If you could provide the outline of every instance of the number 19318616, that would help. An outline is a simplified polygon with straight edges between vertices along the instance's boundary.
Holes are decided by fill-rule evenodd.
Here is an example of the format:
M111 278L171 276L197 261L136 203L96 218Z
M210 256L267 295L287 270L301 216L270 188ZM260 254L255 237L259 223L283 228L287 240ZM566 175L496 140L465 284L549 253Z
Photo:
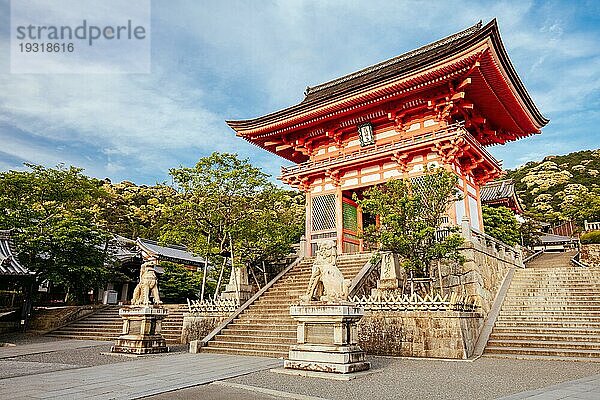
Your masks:
M31 52L37 53L40 52L50 53L67 52L73 52L75 48L73 43L38 43L36 42L32 43L26 42L28 43L19 43L20 52L30 53Z

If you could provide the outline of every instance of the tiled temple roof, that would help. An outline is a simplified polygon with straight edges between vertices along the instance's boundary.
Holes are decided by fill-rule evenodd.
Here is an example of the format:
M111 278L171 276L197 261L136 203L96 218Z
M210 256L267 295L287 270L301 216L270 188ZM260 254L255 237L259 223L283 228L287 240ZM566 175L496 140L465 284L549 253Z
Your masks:
M199 257L188 251L187 247L174 245L164 246L159 245L156 241L146 239L138 238L136 242L140 249L151 255L156 257L160 260L175 262L187 265L200 266L204 266L206 260L202 257Z
M416 49L379 63L368 67L361 70L313 87L308 87L305 93L306 96L302 103L307 103L319 100L319 99L338 95L350 90L384 80L390 77L400 75L405 72L412 71L421 64L429 62L449 52L458 47L479 31L482 27L482 22L480 21L475 25L462 31Z
M491 205L495 204L497 205L505 202L512 205L517 211L522 212L523 208L517 195L515 189L514 181L510 178L505 180L493 181L481 187L480 193L481 203Z
M496 49L498 58L509 76L515 91L520 97L533 118L540 127L545 125L549 122L538 110L512 65L500 38L497 21L494 19L484 26L480 22L465 30L459 32L437 41L358 71L306 89L304 101L292 106L257 118L242 120L230 120L226 121L231 128L238 132L252 129L286 119L290 116L312 109L322 104L327 103L363 92L372 88L428 68L441 60L447 59L477 43L488 38L493 42Z
M10 231L6 230L0 230L0 275L23 276L30 276L35 274L25 267L20 264L15 255L12 241Z

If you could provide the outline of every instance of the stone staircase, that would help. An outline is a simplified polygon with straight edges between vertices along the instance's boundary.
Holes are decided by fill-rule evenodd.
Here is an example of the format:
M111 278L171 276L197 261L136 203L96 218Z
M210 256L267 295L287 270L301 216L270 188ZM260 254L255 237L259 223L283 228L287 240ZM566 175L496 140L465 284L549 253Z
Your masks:
M545 253L527 265L527 269L520 269L516 271L489 339L484 354L495 357L565 359L595 361L600 362L600 270L569 266L570 258L575 254L569 253Z
M201 349L202 352L248 355L279 358L288 356L289 346L296 343L297 324L289 315L289 306L298 303L299 296L303 294L307 288L311 273L313 258L304 260L290 270L235 319ZM372 256L370 253L351 255L340 255L337 260L339 268L346 279L353 279Z
M121 318L118 313L120 306L107 306L88 316L66 325L47 334L47 336L69 339L94 340L111 341L116 339L121 333L123 323ZM169 304L164 306L169 309L169 314L162 324L162 333L167 342L171 346L180 344L180 339L183 322L183 313L187 311L187 305L177 304Z

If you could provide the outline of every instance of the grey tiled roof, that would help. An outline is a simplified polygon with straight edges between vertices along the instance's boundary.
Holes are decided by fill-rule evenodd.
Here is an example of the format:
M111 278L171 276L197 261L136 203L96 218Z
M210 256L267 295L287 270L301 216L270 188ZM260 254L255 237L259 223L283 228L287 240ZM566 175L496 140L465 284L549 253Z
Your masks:
M554 244L573 243L577 242L577 239L565 236L558 235L546 233L539 237L539 241L540 240L542 244Z
M0 230L0 275L6 275L27 276L35 274L19 263L14 253L10 232L7 230Z
M199 257L188 251L188 249L184 246L177 246L173 245L165 246L158 245L158 242L146 239L138 238L137 241L138 246L144 251L155 256L160 260L176 262L188 265L200 266L204 266L205 260L203 257Z
M482 187L480 193L481 201L484 202L497 200L510 198L516 196L515 191L514 183L512 179L508 179L506 180L494 181L489 183Z

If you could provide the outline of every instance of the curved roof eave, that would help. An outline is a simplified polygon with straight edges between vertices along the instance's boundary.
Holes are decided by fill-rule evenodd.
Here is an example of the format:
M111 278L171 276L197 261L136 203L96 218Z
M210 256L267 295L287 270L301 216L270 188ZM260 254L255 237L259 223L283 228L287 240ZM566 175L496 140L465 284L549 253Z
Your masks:
M307 97L302 102L272 113L252 119L238 120L228 120L224 121L239 135L244 136L241 131L257 129L262 125L267 125L283 121L290 118L292 113L317 107L324 104L329 98L318 98L312 101L307 101L308 95L321 88L329 88L334 87L340 83L351 81L354 77L365 73L391 61L421 50L426 51L431 46L438 45L457 36L458 46L448 48L436 58L423 58L411 66L411 70L407 70L396 78L409 76L412 70L418 69L438 62L469 47L490 37L500 62L517 93L516 94L526 108L526 112L530 115L532 120L540 129L550 121L542 115L530 96L512 64L501 39L496 19L494 19L481 28L481 22L465 30L386 61L308 89ZM377 78L339 92L335 96L338 100L350 94L362 91L378 83Z

